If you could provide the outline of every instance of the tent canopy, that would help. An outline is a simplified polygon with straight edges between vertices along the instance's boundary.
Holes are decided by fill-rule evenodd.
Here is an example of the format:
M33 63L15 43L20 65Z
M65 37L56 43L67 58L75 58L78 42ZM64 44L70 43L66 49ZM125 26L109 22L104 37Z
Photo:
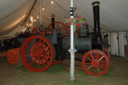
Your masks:
M33 26L39 26L40 24L40 22L38 18L40 13L40 9L39 4L40 6L39 0L0 0L0 36L2 36L14 31L13 34L17 31L14 30L20 30L24 29L22 28L24 25L25 27L30 24L30 17L32 16L35 21ZM124 31L128 31L128 21L127 23L128 17L128 1L126 0L99 0L101 4L100 5L100 23L101 31L104 32L113 32ZM43 24L46 28L50 22L50 18L51 14L55 14L56 17L55 17L57 21L65 22L64 21L64 19L70 16L69 9L70 11L70 0L53 0L54 2L54 4L50 4L51 0L42 0L42 8L46 9L43 11L42 9L42 18ZM92 29L93 27L93 14L92 7L91 3L96 0L74 0L74 6L78 8L77 9L75 13L75 15L80 16L82 16L86 18L89 25L89 29ZM20 29L19 26L22 26ZM33 4L35 3L35 5ZM32 6L34 5L34 7ZM33 10L32 8L33 7Z

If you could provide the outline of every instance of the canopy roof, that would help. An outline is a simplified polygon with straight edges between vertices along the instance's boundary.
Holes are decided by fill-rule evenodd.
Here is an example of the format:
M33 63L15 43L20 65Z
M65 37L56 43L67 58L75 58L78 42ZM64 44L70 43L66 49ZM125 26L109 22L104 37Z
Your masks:
M39 17L40 11L39 11L40 9L39 4L40 6L39 0L0 0L0 36L3 35L7 34L12 31L16 31L13 29L20 29L16 26L27 26L27 24L30 24L30 17L32 16L36 21L35 23L34 21L34 26L39 26L40 24L39 19L36 18ZM128 17L128 1L126 0L99 0L101 4L100 5L100 23L101 31L103 32L128 31L128 21L127 23ZM58 21L64 22L64 19L68 17L69 17L70 13L69 14L70 6L70 0L54 0L54 4L50 4L51 0L42 0L42 8L46 9L43 11L42 9L42 15L43 25L46 26L50 23L50 18L51 14L55 14L57 22ZM92 29L93 27L93 14L92 7L91 3L96 0L74 0L74 6L77 7L75 14L75 15L80 16L82 16L86 18L89 25L89 28Z

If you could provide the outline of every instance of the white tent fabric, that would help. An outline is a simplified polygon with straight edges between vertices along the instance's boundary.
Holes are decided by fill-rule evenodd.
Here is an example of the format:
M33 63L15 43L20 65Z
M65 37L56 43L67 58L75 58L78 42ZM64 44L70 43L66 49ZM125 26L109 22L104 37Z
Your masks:
M119 55L118 48L118 42L117 37L117 33L111 33L111 51L112 49L111 53L115 55ZM114 42L114 43L113 44L113 42Z
M119 35L119 52L120 56L125 56L125 46L127 45L125 36L126 34L126 32L120 32Z
M0 0L0 35L4 35L12 31L13 31L14 28L16 28L16 26L20 25L25 18L28 13L28 9L29 11L31 7L34 0L29 1L31 0Z
M36 18L39 17L39 0L0 0L0 37L11 37L15 36L15 33L23 31L27 27L31 24L30 17L32 16L35 21L36 19L36 22L34 22L33 26L39 26L39 19ZM127 30L128 32L128 21L127 23L128 17L128 1L126 0L98 0L96 1L100 1L100 23L101 31L106 33L110 33L111 31L111 53L113 54L125 56L124 53L124 44L126 44L126 39L123 39L122 36ZM69 13L70 7L70 0L53 0L54 2L54 4L50 4L51 0L42 0L42 6L45 10L43 11L42 9L42 18L43 24L46 28L48 24L49 24L51 20L50 19L51 14L55 13L56 19L58 21L64 22L64 19L70 16L70 11ZM82 16L86 18L89 25L89 30L92 30L93 28L93 14L92 7L91 3L96 0L74 0L74 6L78 8L77 9L75 13L75 15L80 16ZM116 37L117 37L117 31L119 34L119 44L120 48L118 51L118 41ZM35 1L37 1L34 7L31 12L30 11L33 5ZM28 17L29 11L30 13L30 15ZM118 52L120 49L120 53ZM29 25L27 25L28 23Z
M124 48L128 45L127 44L126 32L115 32L111 33L103 33L102 37L103 36L105 35L103 34L108 34L109 38L108 37L110 46L109 50L112 55L115 55L125 57L126 55L125 56L125 51L128 51Z
M100 5L100 14L101 28L102 32L107 32L122 31L126 31L128 30L127 26L128 27L127 21L128 19L127 14L128 16L128 11L127 7L128 5L128 1L126 0L99 0L101 4ZM17 25L21 25L18 23L22 23L22 22L26 17L35 0L0 0L0 36L11 31L9 30L13 28ZM43 16L43 23L46 27L50 22L50 16L53 12L56 16L56 20L64 22L64 19L69 16L70 0L54 0L54 4L50 4L50 1L52 0L42 0L42 5L45 9L42 14ZM74 4L77 9L75 14L79 15L77 16L82 16L86 18L90 28L93 28L93 16L91 3L96 0L74 0ZM39 17L39 1L37 0L37 2L32 11L30 16L33 16L35 19L38 15ZM35 24L35 25L39 25L39 19ZM30 22L29 21L28 19L25 23L25 24ZM27 18L29 19L29 17Z

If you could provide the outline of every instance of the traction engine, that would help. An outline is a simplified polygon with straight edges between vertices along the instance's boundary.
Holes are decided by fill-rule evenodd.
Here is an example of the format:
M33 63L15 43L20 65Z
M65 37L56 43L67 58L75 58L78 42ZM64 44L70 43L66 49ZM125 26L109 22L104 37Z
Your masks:
M35 72L42 72L46 70L53 64L55 65L60 63L63 61L64 57L65 51L69 50L70 42L70 37L68 36L69 32L69 30L66 25L61 22L55 21L53 16L51 19L52 21L45 30L40 33L43 35L34 35L27 38L26 38L22 44L20 53L20 57L23 65L30 71ZM100 30L99 10L99 2L93 2L92 5L93 5L94 21L94 31L93 33L89 33L88 28L87 26L82 26L78 31L75 37L75 47L76 51L81 51L81 50L85 51L85 53L82 58L82 66L85 72L90 75L95 75L95 76L99 75L103 75L108 71L110 60L110 54L107 49L103 48L102 47L102 38ZM37 31L37 28L34 28L32 32Z

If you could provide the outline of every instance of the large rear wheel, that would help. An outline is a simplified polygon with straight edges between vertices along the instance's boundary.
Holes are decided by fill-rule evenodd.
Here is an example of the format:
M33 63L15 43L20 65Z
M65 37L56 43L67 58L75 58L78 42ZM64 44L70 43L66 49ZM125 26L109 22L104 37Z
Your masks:
M22 62L26 69L30 70L28 71L37 72L42 72L46 70L51 66L53 59L53 58L55 55L55 50L53 44L49 41L51 40L49 40L45 37L37 35L33 35L35 36L31 36L26 39L22 44L20 52L20 57Z

